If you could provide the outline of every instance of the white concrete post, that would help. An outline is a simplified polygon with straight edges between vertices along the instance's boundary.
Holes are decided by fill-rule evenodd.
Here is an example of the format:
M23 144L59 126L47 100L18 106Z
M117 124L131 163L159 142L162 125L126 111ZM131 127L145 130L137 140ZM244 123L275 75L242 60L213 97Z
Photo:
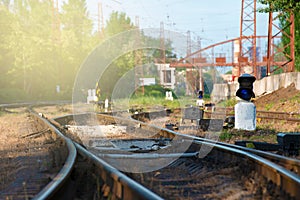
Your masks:
M105 111L106 113L108 111L109 103L108 99L106 97L104 105Z
M251 102L245 101L241 101L237 103L234 108L235 108L235 129L239 129L253 131L256 129L256 106Z
M91 100L91 98L92 92L90 88L88 91L87 102L87 104L89 104Z

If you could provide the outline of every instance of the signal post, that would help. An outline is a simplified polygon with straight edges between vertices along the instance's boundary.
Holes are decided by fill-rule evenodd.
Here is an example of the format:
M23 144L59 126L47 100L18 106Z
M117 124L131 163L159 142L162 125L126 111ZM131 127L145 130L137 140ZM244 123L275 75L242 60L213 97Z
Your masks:
M254 131L256 128L256 106L250 100L255 97L255 95L253 91L253 84L256 79L255 77L249 74L244 74L238 78L239 86L239 88L236 93L236 96L240 98L241 100L236 104L234 108L235 110L235 129L239 129L243 130Z

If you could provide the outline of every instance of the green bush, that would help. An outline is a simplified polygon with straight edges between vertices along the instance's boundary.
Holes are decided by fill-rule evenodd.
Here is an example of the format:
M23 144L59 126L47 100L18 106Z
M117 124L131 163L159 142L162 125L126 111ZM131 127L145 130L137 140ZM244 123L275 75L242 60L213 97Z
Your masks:
M146 96L159 97L163 97L163 95L160 91L154 90L152 91L151 92L150 90L149 95Z

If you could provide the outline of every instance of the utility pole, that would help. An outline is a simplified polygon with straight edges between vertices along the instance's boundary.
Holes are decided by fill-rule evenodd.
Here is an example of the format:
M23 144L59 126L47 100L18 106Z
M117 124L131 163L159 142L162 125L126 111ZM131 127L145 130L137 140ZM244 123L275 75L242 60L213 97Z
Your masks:
M204 94L204 88L203 73L202 68L203 67L199 66L199 90L203 91ZM201 42L201 38L199 35L197 38L197 48L199 51L202 47ZM202 55L200 51L197 56L199 57L197 58L202 58Z
M98 5L98 29L99 37L102 38L104 37L104 20L103 16L102 3L99 2Z
M190 31L187 31L187 53L186 51L188 59L188 60L191 64L192 62L192 58L190 57L191 55L191 35Z
M143 74L144 74L143 70L141 54L141 51L137 50L135 50L135 85L135 92L137 95L140 85L141 84L142 91L142 95L144 95L144 81L141 82L141 78L143 78ZM135 19L135 26L137 27L136 32L136 40L137 46L140 46L140 38L139 21L139 16L136 16Z
M58 6L58 0L52 0L53 10L52 28L53 30L53 39L54 43L59 43L60 41L60 22Z
M61 51L61 24L59 16L59 0L52 0L53 12L52 24L53 40L53 45L56 49L53 51L53 55L54 67L55 68L57 73L56 84L56 92L58 93L60 92L61 84L61 76L59 70L60 72L60 61L59 57L61 53L57 51Z
M161 56L161 60L164 65L166 61L165 52L165 43L164 28L164 24L162 21L160 24L160 40Z

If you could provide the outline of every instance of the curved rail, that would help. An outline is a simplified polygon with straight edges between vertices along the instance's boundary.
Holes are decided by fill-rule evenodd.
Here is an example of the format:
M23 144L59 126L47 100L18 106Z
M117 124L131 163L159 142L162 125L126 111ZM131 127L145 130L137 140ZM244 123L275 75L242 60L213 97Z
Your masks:
M64 166L58 175L54 178L52 182L47 185L34 199L48 199L54 196L57 191L61 188L71 172L75 163L76 156L77 152L82 157L91 161L95 165L100 176L107 185L113 190L114 195L121 199L158 199L158 200L162 199L157 195L138 183L134 181L128 177L99 158L95 156L89 152L79 144L73 142L68 138L67 138L56 128L47 120L41 117L36 114L33 114L46 123L59 135L65 139L67 143L69 148L70 154ZM114 188L118 186L118 189Z
M237 148L233 146L235 145L226 145L218 143L214 144L210 142L206 142L197 140L199 141L195 141L195 143L199 143L203 144L210 145L216 148L221 149L230 153L236 154L245 158L247 158L253 160L256 166L256 167L262 174L264 176L269 180L270 180L278 186L279 186L294 197L298 197L300 196L300 192L298 189L300 185L300 176L290 171L285 168L278 165L256 154L252 154L255 152L246 151L243 149ZM259 154L262 155L262 153Z
M76 143L75 144L75 145L80 155L92 161L97 167L99 171L98 172L102 178L106 183L111 183L109 188L119 187L116 195L120 199L141 199L152 200L156 199L158 200L163 199L157 195L138 183L134 181L127 176L122 173L118 170L107 163L98 157L88 151L80 145Z
M58 174L54 177L52 181L45 186L33 199L49 199L55 195L58 191L64 184L67 179L70 175L72 171L75 164L77 154L76 149L73 143L70 139L65 137L58 129L48 122L48 121L37 114L35 112L31 111L31 115L32 114L40 120L42 121L50 127L54 132L65 140L69 151L69 154L64 165Z

